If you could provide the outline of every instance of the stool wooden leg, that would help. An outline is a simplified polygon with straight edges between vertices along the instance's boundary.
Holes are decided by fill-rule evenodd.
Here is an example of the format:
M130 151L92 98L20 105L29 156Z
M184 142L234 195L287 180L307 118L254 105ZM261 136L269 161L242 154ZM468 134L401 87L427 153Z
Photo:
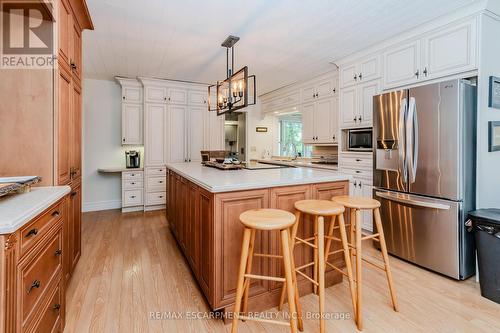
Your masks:
M356 285L357 289L356 298L357 302L356 311L356 321L358 329L361 330L363 329L362 316L362 273L362 245L361 238L362 240L361 227L361 211L356 209L355 212L355 223L356 221L355 230L356 258Z
M350 212L350 229L349 227L350 233L350 244L355 247L356 242L355 237L355 230L356 220L355 209L353 209L351 208L349 214ZM355 249L351 248L350 249L351 261L354 261Z
M248 274L252 273L251 272L253 261L254 248L255 242L256 230L252 230L251 232L251 236L249 245L248 260L247 258L246 273ZM244 287L243 302L242 308L242 312L246 315L246 314L248 307L248 301L250 285L250 278L245 281Z
M301 216L301 212L296 210L295 214L296 222L292 227L292 231L290 235L291 240L290 242L290 246L292 253L292 258L295 245L295 237L296 237ZM284 282L283 285L281 292L279 305L278 306L278 311L282 311L283 306L285 298L286 288L286 282Z
M325 254L324 239L324 216L319 216L317 225L318 233L318 268L317 272L318 276L319 301L320 323L320 333L324 333L325 329L324 311L325 309L325 259L324 252Z
M314 243L315 247L313 253L314 251L314 258L313 275L313 279L318 282L318 216L314 216ZM318 286L314 284L313 289L314 294L318 295Z
M381 249L382 254L385 265L385 269L389 288L392 300L393 308L398 313L399 309L397 301L396 294L393 282L392 275L389 263L389 257L387 251L383 228L381 221L380 212L379 207L374 210L374 218L376 225L377 231L379 234L379 238Z
M251 233L252 233L251 229L245 228L243 239L239 270L237 284L235 304L233 317L232 324L231 333L237 333L238 317L241 307L241 302L243 294L244 284L245 279L244 278L248 256L248 252L250 243Z
M345 264L346 264L348 278L353 308L353 313L356 318L356 298L355 287L353 279L353 275L352 266L347 240L347 233L345 227L345 223L344 218L342 213L338 218L339 220L340 237L341 237L344 255Z
M295 290L293 282L293 277L290 253L289 240L289 234L287 229L280 231L281 237L283 258L285 271L286 286L288 299L290 319L290 325L292 333L296 333L297 331L295 320L297 315L295 305Z
M333 235L336 222L336 216L332 216L331 219L328 231L327 236L332 237ZM329 254L332 241L333 240L329 238L326 240L325 249L325 263L328 262Z

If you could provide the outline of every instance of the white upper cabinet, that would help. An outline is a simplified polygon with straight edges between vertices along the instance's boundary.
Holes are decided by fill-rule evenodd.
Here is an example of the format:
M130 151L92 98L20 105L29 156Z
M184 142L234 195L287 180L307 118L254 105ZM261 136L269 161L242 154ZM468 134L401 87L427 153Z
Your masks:
M352 127L357 125L357 105L358 97L357 93L358 89L355 85L351 87L341 89L340 96L340 111L341 127Z
M301 106L302 126L302 143L314 143L315 136L314 129L314 103L306 104Z
M477 17L436 29L412 41L401 44L397 44L387 49L383 54L384 62L384 89L390 89L416 83L427 80L440 78L477 69L477 42L478 38Z
M325 98L335 97L338 91L337 83L338 81L338 76L328 75L330 76L318 78L308 82L301 88L301 102L306 103L314 101Z
M477 42L477 27L476 18L459 25L440 30L434 33L429 35L423 39L423 47L425 63L424 62L423 74L430 79L449 75L477 68L476 62Z
M143 88L140 82L135 79L131 79L116 77L116 79L121 86L122 94L122 136L121 141L122 145L143 145Z
M340 94L341 128L362 127L371 127L373 119L373 96L374 96L380 93L380 80L376 80L342 89Z
M301 88L301 95L302 103L306 103L309 102L314 101L315 97L315 89L314 85L311 85Z
M187 114L187 106L177 105L172 105L168 107L168 119L169 127L168 125L169 151L169 162L174 163L183 162L187 162L187 150L186 146L187 126L186 122Z
M380 78L381 74L381 64L380 55L370 55L355 62L350 64L340 66L340 86L343 88L362 83L368 81Z
M167 124L167 105L163 104L146 104L145 113L145 166L161 166L165 164L166 160L166 146Z
M207 104L207 96L208 94L206 90L202 91L203 90L190 90L188 93L188 104L194 106L206 106Z
M331 118L334 116L333 111L333 99L328 99L316 102L315 104L314 117L314 128L316 137L316 141L323 143L333 142L332 132L331 125L332 123Z
M384 88L401 86L412 83L420 78L420 59L421 52L419 40L387 50L383 55L384 61Z
M125 103L132 103L141 104L143 101L142 97L142 93L143 89L142 86L136 86L122 85L122 101Z
M225 123L224 116L217 116L217 112L209 112L208 115L207 128L208 126L207 134L208 132L208 137L206 137L206 143L205 148L209 150L225 150L225 144L224 140L225 132L224 133L225 128L224 127Z
M184 88L169 88L168 91L168 102L174 104L179 104L186 105L188 100L188 93L186 89Z
M165 86L146 86L145 89L145 101L148 103L166 103L167 101L167 87Z
M143 108L142 104L126 103L122 103L122 144L133 145L142 145L143 141Z
M189 106L187 116L188 131L189 135L187 135L187 156L188 162L201 162L201 156L200 151L205 150L206 126L206 118L208 118L208 110L204 107L193 107Z

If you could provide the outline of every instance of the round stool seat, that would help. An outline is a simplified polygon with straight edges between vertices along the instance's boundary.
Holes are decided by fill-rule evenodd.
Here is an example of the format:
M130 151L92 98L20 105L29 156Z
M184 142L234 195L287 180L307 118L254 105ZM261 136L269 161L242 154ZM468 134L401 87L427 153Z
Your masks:
M254 209L252 210L248 210L241 214L239 218L242 224L249 228L259 230L282 230L291 227L295 222L295 215L287 211L276 209Z
M301 200L294 203L295 208L301 212L308 214L322 216L332 216L341 214L346 210L343 206L328 200Z
M373 209L378 208L381 206L380 202L374 199L370 198L363 197L341 196L336 197L332 197L332 201L345 207L353 209Z

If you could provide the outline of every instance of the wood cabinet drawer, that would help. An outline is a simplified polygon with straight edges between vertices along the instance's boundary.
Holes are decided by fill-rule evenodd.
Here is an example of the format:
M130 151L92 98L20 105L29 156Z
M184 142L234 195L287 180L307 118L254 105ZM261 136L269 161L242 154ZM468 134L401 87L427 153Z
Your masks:
M166 168L164 167L149 167L151 168L147 168L147 176L160 175L166 175Z
M28 330L29 332L38 333L57 333L62 332L62 324L61 313L63 310L64 303L63 305L62 293L59 284L50 295L49 293L49 302L44 304L42 310L39 312L42 312L41 318L38 319L34 325L33 329Z
M143 182L142 180L140 181L132 179L124 179L122 182L122 188L125 189L139 189L143 188Z
M150 193L147 193L146 204L147 205L156 205L165 204L166 202L166 192L154 192Z
M143 203L143 192L142 188L137 190L129 190L123 191L123 201L122 206L125 207L142 205Z
M55 223L61 219L64 213L64 200L59 202L33 221L20 230L21 257L25 255L30 249L38 243L51 228Z
M63 246L61 229L47 242L45 246L22 262L18 267L20 282L18 286L18 291L20 306L21 318L24 323L33 313L34 308L42 301L42 297L46 292L49 285L58 278L61 278L62 266L62 252Z
M159 188L162 190L166 189L166 177L164 176L162 177L148 177L147 180L147 187L149 188L156 187L154 188Z
M125 179L129 179L142 180L143 178L143 171L129 171L125 172L122 172L122 178Z

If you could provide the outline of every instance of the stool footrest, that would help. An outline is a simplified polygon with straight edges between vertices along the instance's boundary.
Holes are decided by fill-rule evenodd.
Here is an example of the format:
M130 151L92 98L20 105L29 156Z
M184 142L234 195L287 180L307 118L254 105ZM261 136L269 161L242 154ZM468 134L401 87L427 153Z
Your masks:
M233 315L236 316L237 319L244 321L253 321L266 323L273 324L281 325L286 326L290 326L290 324L291 323L282 321L266 319L252 317L236 314Z
M361 240L363 241L366 240L377 238L378 241L378 239L379 233L375 233L377 234L366 235L362 236Z
M300 242L305 244L311 247L316 249L317 247L317 246L304 239L298 238L300 237L295 237L297 241L298 240Z
M327 239L335 240L336 241L341 242L341 239L339 238L338 237L325 235L324 237Z
M348 274L346 273L342 270L336 266L328 262L326 262L326 266L327 265L333 269L337 271L347 277L348 277Z
M278 255L264 254L260 254L256 253L252 255L255 257L261 257L275 259L282 259L283 257L282 255Z
M339 253L344 252L344 250L342 249L341 249L327 253L327 256L333 255Z
M285 278L271 276L267 276L250 274L245 274L244 277L247 278L254 279L265 280L281 282L285 282Z
M317 286L319 286L319 283L314 280L304 273L300 271L296 270L296 273L300 274L302 276L308 280L312 283Z
M314 262L309 262L311 263L305 264L304 265L294 268L297 270L295 271L300 270L301 270L314 265Z

